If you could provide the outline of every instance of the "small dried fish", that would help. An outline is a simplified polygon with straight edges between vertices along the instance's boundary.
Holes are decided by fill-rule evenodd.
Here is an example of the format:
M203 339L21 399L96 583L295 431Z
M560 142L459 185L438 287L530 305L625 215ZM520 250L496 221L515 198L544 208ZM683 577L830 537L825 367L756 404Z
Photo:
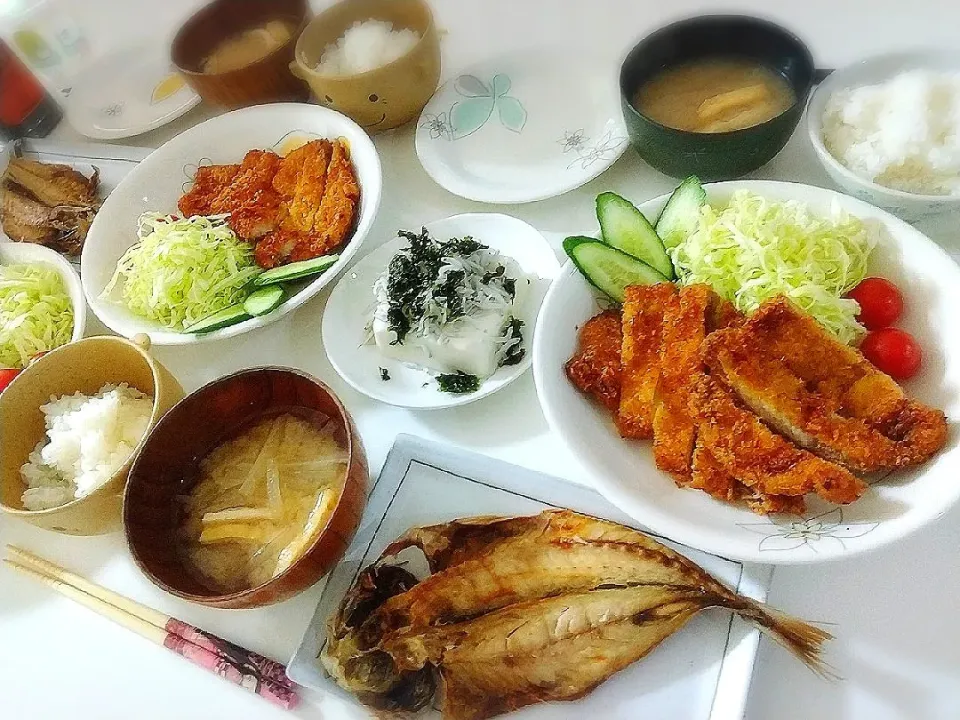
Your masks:
M4 176L0 194L0 220L4 232L14 241L43 244L67 255L78 255L101 202L97 195L99 171L95 169L91 177L87 178L69 166L44 163L17 157L11 160Z
M468 519L412 530L388 547L377 562L364 571L329 624L328 640L320 660L337 682L371 707L396 713L412 713L427 704L437 688L445 720L481 720L538 702L581 698L613 674L646 655L703 608L725 607L757 625L821 675L830 674L820 658L821 646L831 635L729 590L689 560L639 531L568 511L549 511L530 517ZM420 581L397 563L396 555L415 546L425 555L432 574Z

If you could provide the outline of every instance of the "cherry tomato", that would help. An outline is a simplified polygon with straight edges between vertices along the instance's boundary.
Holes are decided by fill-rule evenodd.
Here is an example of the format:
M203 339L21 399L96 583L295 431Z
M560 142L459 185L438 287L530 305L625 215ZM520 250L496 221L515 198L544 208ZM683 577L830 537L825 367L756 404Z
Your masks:
M0 392L2 392L13 380L20 372L20 369L10 368L2 368L0 371Z
M863 279L847 296L857 301L860 306L860 311L858 319L868 330L875 330L891 326L900 317L903 311L903 300L902 295L896 286L887 279L876 277L870 277Z
M865 357L880 370L897 380L906 380L917 374L922 362L922 352L918 343L908 332L895 328L884 328L868 333L860 346L860 350Z

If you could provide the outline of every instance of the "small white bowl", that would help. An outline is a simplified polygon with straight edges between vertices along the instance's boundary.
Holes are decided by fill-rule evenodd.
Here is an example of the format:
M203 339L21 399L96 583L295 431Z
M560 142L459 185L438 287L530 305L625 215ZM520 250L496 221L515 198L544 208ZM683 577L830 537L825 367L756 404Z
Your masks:
M835 183L848 194L887 210L905 220L912 221L960 209L960 196L931 195L917 194L885 187L862 177L843 165L824 145L822 122L825 106L832 95L841 90L882 82L905 71L919 69L960 72L960 53L943 50L907 52L877 56L835 71L820 84L812 95L807 108L807 127L809 137L819 160Z
M35 244L11 241L0 231L0 265L13 264L27 264L42 263L53 266L59 273L69 294L74 313L74 327L71 342L79 341L84 336L86 316L86 305L80 277L73 265L64 257L50 248Z
M146 333L154 345L175 345L192 344L233 337L274 322L315 297L356 254L373 224L380 203L382 187L381 165L375 146L362 128L344 115L320 106L294 103L278 103L241 109L213 118L182 133L161 146L131 171L109 196L99 211L87 237L81 258L81 272L84 292L91 309L105 325L115 332L129 338L140 333ZM282 154L291 138L344 138L349 145L361 192L359 213L355 229L348 243L341 249L338 261L271 312L206 334L192 334L174 331L133 313L120 303L99 297L114 273L118 261L125 251L137 241L137 219L146 211L178 214L177 203L200 164L238 163L250 149L274 149Z

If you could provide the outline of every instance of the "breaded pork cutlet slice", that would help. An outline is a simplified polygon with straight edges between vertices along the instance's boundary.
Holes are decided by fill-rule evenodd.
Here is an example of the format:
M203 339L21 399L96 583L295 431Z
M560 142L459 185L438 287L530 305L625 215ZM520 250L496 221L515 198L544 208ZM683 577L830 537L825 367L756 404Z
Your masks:
M760 495L801 497L809 493L815 493L826 501L845 505L859 498L867 488L866 484L846 469L797 447L774 432L752 413L740 406L729 392L712 377L700 374L695 383L690 406L698 422L697 441L730 476Z
M715 334L705 343L704 357L711 370L748 407L779 432L815 454L860 472L884 471L925 462L945 444L947 430L943 413L906 398L897 384L866 361L859 352L838 342L812 319L781 298L764 305L742 327Z
M238 171L229 184L211 203L211 212L216 213L229 213L228 224L241 239L255 240L274 230L278 224L281 197L272 184L280 165L280 157L271 151L251 150L245 155Z
M327 171L326 184L319 207L314 216L312 231L294 249L291 255L291 261L301 261L324 255L334 250L345 242L353 229L357 214L360 197L360 190L348 147L343 140L334 140L332 153Z
M750 488L735 479L704 444L703 440L698 437L693 453L692 466L692 479L687 487L701 490L722 501L733 503L741 502L754 512L761 514L786 513L800 515L805 511L805 502L803 496L771 495L764 495L754 488Z
M226 188L238 173L241 165L234 164L230 165L199 166L196 172L190 189L179 199L178 208L184 217L213 214L212 207L214 201Z
M654 400L654 409L652 422L654 455L658 468L671 474L679 484L686 484L691 478L691 467L697 423L690 411L690 394L698 378L704 374L701 346L705 338L717 329L720 322L725 326L740 321L740 316L730 304L715 294L707 285L697 284L682 288L676 295L664 298L663 323L659 361L660 369Z
M620 402L621 380L621 321L620 312L615 310L607 310L588 320L579 331L577 352L565 363L565 371L572 384L582 392L591 396L612 412L616 412Z
M347 146L343 141L315 140L293 151L284 160L273 186L283 194L280 213L281 227L258 243L255 254L258 264L267 268L286 263L311 259L330 253L345 242L353 228L356 217L360 191Z
M621 384L619 408L615 419L621 437L635 439L652 438L653 432L654 399L660 375L660 359L664 312L667 304L673 300L676 294L676 287L671 283L660 283L654 285L626 287L622 313Z
M272 184L281 197L278 222L280 227L260 240L255 250L255 259L260 267L271 268L288 262L298 244L305 242L313 227L326 187L328 169L333 147L330 141L322 139L309 142L293 150L282 159Z

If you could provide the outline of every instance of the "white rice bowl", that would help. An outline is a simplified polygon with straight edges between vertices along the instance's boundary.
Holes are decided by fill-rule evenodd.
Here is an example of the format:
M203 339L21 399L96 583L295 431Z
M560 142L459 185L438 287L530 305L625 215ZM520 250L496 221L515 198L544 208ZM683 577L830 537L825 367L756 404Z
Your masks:
M32 511L50 509L86 496L108 481L127 461L146 432L152 415L153 398L124 383L119 385L106 384L96 395L88 396L78 393L53 399L41 407L47 433L30 454L27 462L20 469L22 478L27 486L22 498L24 509Z

